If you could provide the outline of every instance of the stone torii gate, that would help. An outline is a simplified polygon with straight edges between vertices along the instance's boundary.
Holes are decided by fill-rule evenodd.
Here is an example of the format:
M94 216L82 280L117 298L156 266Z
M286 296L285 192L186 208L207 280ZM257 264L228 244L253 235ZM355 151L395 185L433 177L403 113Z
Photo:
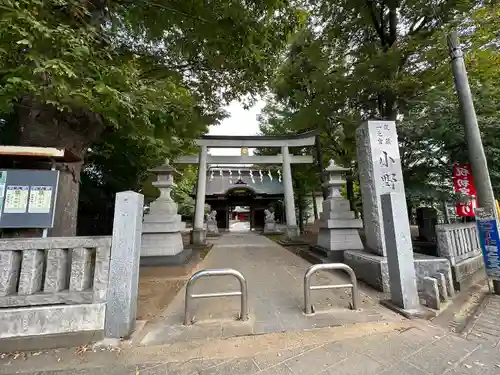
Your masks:
M175 161L176 164L198 164L198 176L196 192L196 203L191 242L196 245L206 244L206 235L204 229L204 211L206 190L207 164L273 164L282 165L282 174L284 190L285 212L287 227L285 236L290 239L295 238L300 234L295 213L294 196L292 180L291 163L313 163L313 157L309 155L291 155L288 147L297 147L312 146L316 144L317 132L313 131L291 136L204 136L194 141L200 148L199 156L182 156ZM239 156L208 156L208 148L278 148L282 150L280 154L269 156L258 155L254 156L243 155Z

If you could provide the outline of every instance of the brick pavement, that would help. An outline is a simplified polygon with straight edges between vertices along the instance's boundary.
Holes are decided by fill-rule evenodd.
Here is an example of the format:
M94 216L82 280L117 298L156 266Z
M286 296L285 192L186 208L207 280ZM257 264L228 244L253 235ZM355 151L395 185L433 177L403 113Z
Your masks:
M464 339L421 321L405 321L392 323L362 323L347 327L335 327L299 332L288 332L224 339L199 340L194 342L151 347L138 347L127 349L120 353L92 352L68 359L68 353L51 353L32 356L23 361L0 361L0 374L77 375L200 375L268 375L275 374L298 375L439 375L443 374L458 375L496 375L500 373L499 349L488 343L479 343Z
M247 280L249 293L249 311L250 319L246 322L236 321L240 306L239 297L199 299L193 301L193 313L196 323L190 327L183 326L185 288L182 289L165 311L161 315L162 319L149 328L142 341L142 345L157 345L173 342L207 338L228 337L284 331L293 331L371 321L390 321L401 320L399 316L379 305L379 293L361 284L361 311L353 311L348 308L351 302L351 291L346 289L324 290L312 291L312 300L318 314L306 317L303 313L303 281L304 273L311 264L265 237L250 232L248 233L228 233L215 240L213 248L203 262L200 268L233 268L243 273ZM195 293L220 292L240 289L236 279L226 276L200 279L195 286ZM322 272L313 276L313 284L337 284L347 282L347 277L341 272Z

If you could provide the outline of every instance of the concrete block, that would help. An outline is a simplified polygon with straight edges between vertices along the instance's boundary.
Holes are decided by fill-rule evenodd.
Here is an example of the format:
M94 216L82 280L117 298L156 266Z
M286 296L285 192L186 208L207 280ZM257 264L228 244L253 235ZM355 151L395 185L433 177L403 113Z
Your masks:
M19 282L18 294L23 295L32 294L41 291L43 274L44 258L44 251L36 250L24 250L22 256L21 272Z
M16 293L16 291L21 267L22 253L21 251L16 251L0 250L0 296L5 296Z
M422 293L426 302L427 307L432 309L439 310L441 306L440 294L438 284L438 280L432 277L425 277L423 280L423 286L424 288Z
M387 258L360 250L353 251L349 250L344 252L344 263L350 266L354 271L358 279L359 279L370 285L380 291L386 293L390 293L389 276Z
M9 308L0 310L0 339L16 337L37 336L83 331L91 331L102 330L104 326L105 308L104 302L97 304L63 305L36 307Z
M438 284L439 295L442 302L444 302L448 300L449 299L447 287L447 282L444 274L439 273L437 273L432 277L437 280Z
M109 279L106 310L105 336L111 338L128 337L133 330L136 318L141 242L143 207L144 199L143 195L131 191L127 191L116 194L112 242L111 257L109 271Z
M450 270L450 264L449 260L445 258L441 258L423 254L415 253L413 254L414 258L415 270L417 278L417 286L420 291L421 287L421 283L424 277L432 277L441 270Z
M445 279L448 295L451 298L455 296L455 292L452 275L451 270L452 269L442 269L438 270L438 273L442 275Z

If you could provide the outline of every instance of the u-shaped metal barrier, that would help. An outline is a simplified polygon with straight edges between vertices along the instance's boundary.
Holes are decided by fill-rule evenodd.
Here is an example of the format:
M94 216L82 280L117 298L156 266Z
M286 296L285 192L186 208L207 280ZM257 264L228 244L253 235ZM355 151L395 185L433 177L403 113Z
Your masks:
M304 310L305 314L313 314L313 308L310 299L310 294L311 290L333 289L340 288L352 288L352 299L353 297L352 307L355 311L358 307L358 293L357 280L354 271L348 265L341 263L330 263L326 264L316 264L309 267L304 276ZM323 285L311 286L311 276L315 273L321 270L335 270L337 269L346 271L350 278L351 283L349 284Z
M192 275L188 282L186 287L185 304L185 308L184 325L188 325L192 324L191 311L191 303L192 299L199 298L224 297L233 296L241 296L241 303L240 320L248 320L248 293L246 280L240 272L236 270L227 268L228 269L209 269L201 270ZM192 294L192 290L196 281L204 277L208 277L211 276L233 276L238 279L240 286L240 291L197 294Z

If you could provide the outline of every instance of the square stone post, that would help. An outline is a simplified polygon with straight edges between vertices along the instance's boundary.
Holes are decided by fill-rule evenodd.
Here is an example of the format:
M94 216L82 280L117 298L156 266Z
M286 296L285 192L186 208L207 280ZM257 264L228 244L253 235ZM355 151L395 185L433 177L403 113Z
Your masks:
M384 305L396 311L409 318L425 316L427 312L420 305L417 287L410 227L409 225L405 194L401 193L386 193L381 196L381 200L387 257L391 295L391 301L383 301Z
M294 239L300 235L299 229L297 223L295 211L293 187L291 165L291 158L289 152L288 146L282 146L281 150L283 159L282 169L283 171L284 198L285 202L285 211L287 226L285 235L286 239Z
M199 160L198 175L196 196L195 213L193 228L191 235L191 243L195 245L202 245L206 244L206 235L204 229L204 220L205 200L206 188L207 166L207 155L208 151L206 146L201 146L200 149Z
M105 338L124 338L129 336L133 331L136 319L141 243L143 208L144 199L143 195L130 191L116 193L113 229L107 298L105 326Z
M394 121L367 121L359 126L356 132L357 155L359 170L359 176L362 195L364 228L366 239L366 244L369 250L380 256L386 256L386 246L382 216L381 195L393 192L404 193L403 177L400 158L396 125Z

